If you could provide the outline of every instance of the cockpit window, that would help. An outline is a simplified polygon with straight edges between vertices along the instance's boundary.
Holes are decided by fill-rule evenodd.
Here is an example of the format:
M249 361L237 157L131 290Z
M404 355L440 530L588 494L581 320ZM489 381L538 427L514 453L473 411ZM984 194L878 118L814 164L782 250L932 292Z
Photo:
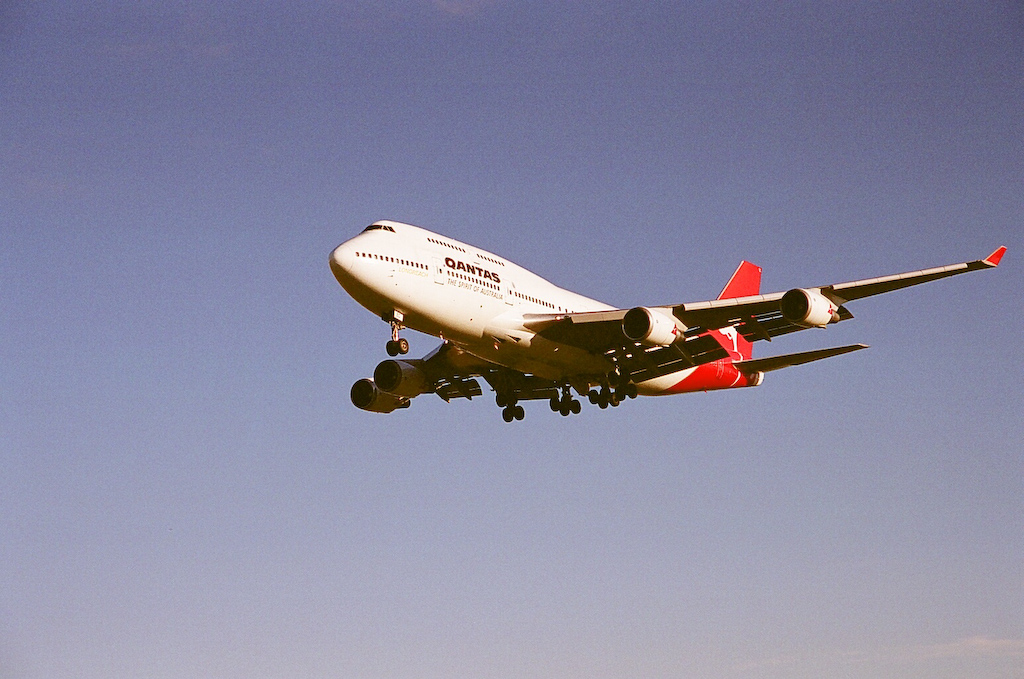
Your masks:
M394 231L393 227L386 225L376 224L372 224L365 228L364 232L375 230L383 230L391 232L395 232Z

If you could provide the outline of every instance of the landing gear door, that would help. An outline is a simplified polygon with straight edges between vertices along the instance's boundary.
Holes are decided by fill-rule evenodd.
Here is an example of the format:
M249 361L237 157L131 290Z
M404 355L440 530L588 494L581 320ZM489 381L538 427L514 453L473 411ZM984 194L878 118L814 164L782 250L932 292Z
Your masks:
M441 285L445 284L444 262L439 258L434 257L433 260L433 278L435 283Z
M506 305L513 306L514 304L514 285L510 282L504 286L504 295L503 295Z

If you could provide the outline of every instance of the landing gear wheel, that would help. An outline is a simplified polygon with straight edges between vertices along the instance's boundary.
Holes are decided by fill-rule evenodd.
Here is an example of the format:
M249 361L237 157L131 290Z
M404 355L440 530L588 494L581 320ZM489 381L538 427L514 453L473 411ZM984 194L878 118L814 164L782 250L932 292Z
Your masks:
M515 418L515 407L507 407L502 410L502 414L503 420L507 423L511 423Z
M580 414L582 406L579 400L574 399L570 402L569 407L570 411L574 414Z
M523 420L525 416L525 410L521 405L517 405L512 408L514 418L517 420Z
M495 397L495 401L497 406L503 408L508 405L508 401L506 397L502 393L497 393Z
M636 384L631 382L624 386L624 391L626 396L631 399L635 399L638 394L638 390Z
M561 403L558 397L552 397L549 402L550 409L554 412L559 412L561 407Z
M408 353L409 349L409 341L398 336L403 327L404 316L400 311L395 310L383 316L382 320L388 321L391 327L391 339L387 342L386 347L387 353L391 356L395 356Z
M600 404L600 392L596 390L590 390L587 395L589 400L591 404L598 405Z

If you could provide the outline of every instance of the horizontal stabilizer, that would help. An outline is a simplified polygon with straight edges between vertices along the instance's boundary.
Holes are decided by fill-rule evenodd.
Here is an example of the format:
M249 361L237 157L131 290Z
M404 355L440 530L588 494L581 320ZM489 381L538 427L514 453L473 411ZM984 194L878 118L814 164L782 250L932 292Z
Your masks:
M843 346L782 355L734 362L734 365L743 372L767 372L820 360L863 349L868 348L866 344L856 344Z

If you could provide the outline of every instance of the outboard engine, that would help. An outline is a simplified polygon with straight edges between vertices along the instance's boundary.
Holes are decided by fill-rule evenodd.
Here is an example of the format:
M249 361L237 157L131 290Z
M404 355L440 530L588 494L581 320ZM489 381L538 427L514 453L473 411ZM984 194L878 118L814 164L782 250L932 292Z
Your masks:
M359 380L353 384L350 394L353 405L363 410L381 413L388 413L400 408L408 408L410 404L409 399L382 391L372 380L364 378Z
M816 290L792 289L784 294L780 303L780 307L783 317L792 324L807 328L817 327L824 328L827 324L840 321L838 310L839 306Z
M623 318L622 329L626 337L633 341L655 346L669 346L683 336L676 324L675 318L662 312L644 307L636 307L628 311Z

